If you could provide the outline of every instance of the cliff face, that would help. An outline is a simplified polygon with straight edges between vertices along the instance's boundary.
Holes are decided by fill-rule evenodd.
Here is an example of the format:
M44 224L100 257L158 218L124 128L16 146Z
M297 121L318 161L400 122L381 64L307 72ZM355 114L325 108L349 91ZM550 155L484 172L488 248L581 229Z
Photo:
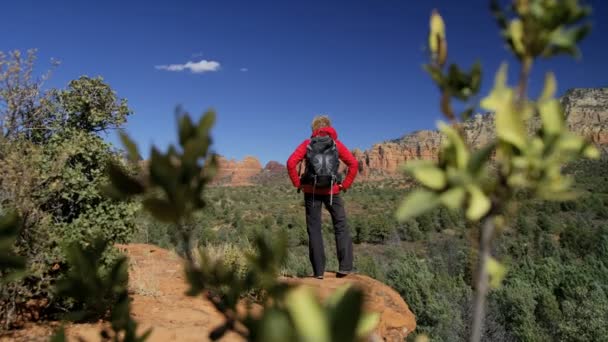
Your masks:
M359 162L359 180L376 180L400 175L399 166L408 160L417 159L436 159L440 149L443 137L437 130L421 130L404 136L401 138L376 144L367 150L354 149L353 153ZM585 137L597 145L604 153L608 153L608 88L596 89L571 89L561 99L569 128L576 133ZM248 157L241 161L228 160L224 158L220 158L220 171L215 183L226 185L246 185L284 181L288 181L285 166L277 162L270 162L263 168L258 160L254 157ZM464 123L464 130L468 140L475 146L482 146L495 137L494 126L494 116L490 114L483 115L479 114ZM531 129L538 127L539 121L530 123ZM341 172L345 172L345 165L341 165Z
M258 159L251 156L247 156L241 162L233 159L229 160L223 157L219 157L219 165L218 174L215 180L216 184L223 185L230 185L235 186L250 185L252 184L251 179L262 171L262 166Z
M289 182L287 174L286 166L278 162L274 161L269 161L266 165L258 174L254 176L250 179L253 184L272 184L285 183Z
M599 89L577 89L569 90L563 98L562 101L570 129L580 134L601 147L604 153L608 152L608 88L601 88Z
M399 174L399 166L408 160L417 159L436 159L443 139L442 135L436 131L425 130L412 133L398 139L377 144L368 150L364 151L357 150L353 151L359 161L362 178L371 180ZM608 88L598 89L576 89L570 90L561 98L568 125L571 130L585 137L600 147L604 153L608 153ZM478 114L464 124L464 130L468 140L474 146L480 146L486 143L495 136L494 127L494 117L490 114L484 115ZM538 127L538 122L532 122L531 127Z

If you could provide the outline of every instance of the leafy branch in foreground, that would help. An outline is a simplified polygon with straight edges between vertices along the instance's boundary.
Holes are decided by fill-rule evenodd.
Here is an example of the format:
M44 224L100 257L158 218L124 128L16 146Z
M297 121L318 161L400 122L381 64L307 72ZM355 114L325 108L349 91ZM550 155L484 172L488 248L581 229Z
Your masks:
M272 239L260 235L255 238L256 252L247 256L249 265L245 274L241 276L235 266L226 265L222 260L212 260L202 248L196 256L191 245L192 214L205 207L203 192L217 171L217 158L210 150L211 141L210 130L215 120L215 112L207 111L197 123L193 123L188 114L179 112L179 147L170 146L165 154L152 148L150 161L141 172L142 177L131 176L119 165L109 165L111 183L108 192L116 198L141 197L145 209L160 221L171 223L178 229L186 247L185 271L190 287L187 294L191 296L204 295L225 318L225 322L211 332L209 338L213 340L219 339L231 331L250 341L284 341L293 340L323 342L336 341L356 341L370 335L375 328L380 317L376 314L363 313L363 292L356 287L342 288L322 305L308 289L294 288L278 281L278 272L287 254L286 240L284 236ZM128 160L135 162L139 153L134 142L123 134L122 139L128 152ZM258 304L242 301L243 296L252 290L260 291L261 297Z
M56 287L58 295L73 298L82 309L68 314L68 318L78 321L95 318L106 318L109 313L112 331L102 330L101 337L105 340L135 342L145 341L150 334L151 330L144 332L141 336L137 336L137 324L130 315L130 300L128 294L128 262L126 256L121 256L109 265L109 270L104 273L102 269L102 257L109 245L107 240L98 238L83 247L80 243L74 243L67 247L67 262L70 268L66 276L59 281ZM66 335L62 327L54 336L54 341L64 341Z
M494 0L491 7L501 29L503 37L521 63L520 79L516 87L510 87L507 82L507 65L502 65L496 75L494 88L480 103L481 107L494 113L496 139L475 150L468 145L449 103L452 96L465 101L479 89L480 68L476 65L469 74L461 72L454 66L449 67L446 75L443 70L448 56L444 21L436 10L431 14L429 42L432 62L425 67L441 91L441 110L453 126L441 122L438 127L445 137L438 163L427 161L415 161L406 164L405 169L415 177L422 186L408 195L396 213L398 219L406 220L424 213L438 206L444 206L451 209L464 209L467 219L480 225L479 261L471 341L480 341L488 281L493 286L498 286L505 274L505 267L489 255L495 229L505 223L510 205L517 191L526 191L541 199L554 200L568 200L577 196L571 189L572 179L562 173L562 165L582 157L598 158L598 150L582 138L568 131L562 107L555 94L557 88L555 77L551 72L546 75L543 93L534 101L527 98L527 85L534 60L540 57L549 57L564 53L578 55L577 43L589 32L589 23L578 24L591 12L587 7L581 7L577 0L550 1L540 0L517 0L504 10Z

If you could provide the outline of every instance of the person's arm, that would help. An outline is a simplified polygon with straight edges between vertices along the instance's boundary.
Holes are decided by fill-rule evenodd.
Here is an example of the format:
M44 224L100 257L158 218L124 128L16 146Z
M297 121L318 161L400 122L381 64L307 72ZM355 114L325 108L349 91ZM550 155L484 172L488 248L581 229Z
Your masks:
M308 144L308 140L306 140L300 144L291 155L287 161L286 167L290 178L292 183L296 188L300 188L300 180L297 168L298 163L302 161L305 157Z
M348 168L348 172L344 180L340 186L346 191L352 184L357 174L359 166L357 160L351 152L339 141L337 141L336 144L338 148L339 158L346 164Z

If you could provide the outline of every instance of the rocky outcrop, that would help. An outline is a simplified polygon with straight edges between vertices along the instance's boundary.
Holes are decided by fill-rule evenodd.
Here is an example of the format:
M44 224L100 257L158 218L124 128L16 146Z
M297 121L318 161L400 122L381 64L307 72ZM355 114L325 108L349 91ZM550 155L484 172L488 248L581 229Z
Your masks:
M266 165L262 171L250 179L252 183L257 184L276 184L281 182L286 183L289 181L287 175L286 166L278 162L274 161L269 161Z
M241 162L233 159L229 160L220 156L218 160L219 167L218 170L218 174L215 179L216 184L236 186L248 185L252 184L251 179L262 171L262 166L258 159L252 156L245 157Z
M409 160L416 159L437 159L442 140L442 136L438 131L424 130L408 134L401 138L373 145L370 149L365 151L357 150L353 151L359 162L359 166L362 178L367 179L383 178L398 175L400 165ZM604 152L608 152L608 88L601 88L597 89L571 89L561 99L569 128L576 133L585 137L600 147ZM464 130L468 141L474 146L482 146L495 137L494 122L494 116L490 114L479 114L464 123ZM531 128L538 127L539 122L532 122Z
M189 287L183 271L183 261L174 253L156 246L144 244L118 245L119 249L129 257L129 293L131 300L132 317L138 322L138 334L152 328L152 333L147 341L203 341L208 340L209 333L224 322L223 316L216 310L212 304L202 297L190 297L185 294ZM321 281L313 278L281 278L281 281L294 285L311 286L321 298L325 298L338 288L345 284L351 284L359 287L365 291L366 310L379 313L381 317L375 334L386 341L403 341L406 336L416 328L415 317L398 293L382 283L365 276L351 275L345 278L336 278L334 273L326 273L325 279ZM70 341L101 341L99 333L102 329L108 327L108 322L101 321L92 323L71 323L66 325L67 335ZM46 341L58 324L52 325L34 325L22 330L12 332L7 340ZM223 336L222 341L244 341L233 332Z
M352 152L359 162L360 177L370 180L392 176L398 174L399 166L408 160L415 159L433 159L437 157L442 137L437 131L423 130L404 136L402 139L390 141L373 145L371 149L365 151L355 150Z
M288 284L312 287L320 298L324 299L331 295L335 290L346 284L361 288L365 293L365 309L369 312L376 312L380 314L380 322L376 329L376 335L387 341L404 341L407 336L415 329L416 325L415 317L401 296L393 289L373 279L366 276L354 274L343 278L336 278L335 273L330 273L326 272L322 281L312 278L282 278L282 280Z
M601 147L604 152L608 152L608 88L598 88L596 89L573 89L568 91L562 99L562 104L567 117L567 121L570 129L585 137Z
M286 172L286 166L278 162L274 161L269 161L266 165L262 171L263 172L273 174L277 174Z

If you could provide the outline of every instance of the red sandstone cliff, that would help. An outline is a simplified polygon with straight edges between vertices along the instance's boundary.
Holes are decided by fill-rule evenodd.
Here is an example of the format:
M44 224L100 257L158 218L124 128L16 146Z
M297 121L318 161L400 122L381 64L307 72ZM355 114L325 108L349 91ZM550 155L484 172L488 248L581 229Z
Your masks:
M219 167L218 174L216 177L216 183L222 185L231 185L235 186L248 185L252 184L251 179L262 171L262 167L261 164L257 158L250 156L245 157L242 161L237 161L233 159L229 160L220 156L219 159Z
M367 150L354 149L353 153L359 162L359 171L358 180L373 180L400 176L399 166L409 160L416 159L433 159L437 158L443 137L437 130L421 130L404 136L401 138L376 144ZM608 154L608 87L598 89L574 89L567 91L562 98L562 102L568 125L570 129L597 144L604 152ZM287 174L283 165L277 162L269 162L263 170L260 163L255 157L248 157L241 161L227 160L222 157L220 165L220 173L217 179L219 184L232 185L246 185L273 182L288 181ZM490 114L483 115L479 114L464 123L464 130L469 142L475 146L482 146L494 137L494 117ZM531 122L531 129L538 127L538 122ZM345 172L345 166L341 165L341 172Z
M442 139L442 135L437 131L424 130L408 134L401 138L373 145L370 149L364 151L358 150L353 151L360 164L361 178L368 179L375 179L399 175L399 166L408 160L417 159L433 159L437 158ZM585 137L600 147L604 153L608 152L608 88L599 89L571 89L561 98L568 125L571 130ZM468 141L474 146L482 146L494 137L494 116L490 114L478 115L464 123L464 130ZM531 130L539 126L539 122L531 122Z

